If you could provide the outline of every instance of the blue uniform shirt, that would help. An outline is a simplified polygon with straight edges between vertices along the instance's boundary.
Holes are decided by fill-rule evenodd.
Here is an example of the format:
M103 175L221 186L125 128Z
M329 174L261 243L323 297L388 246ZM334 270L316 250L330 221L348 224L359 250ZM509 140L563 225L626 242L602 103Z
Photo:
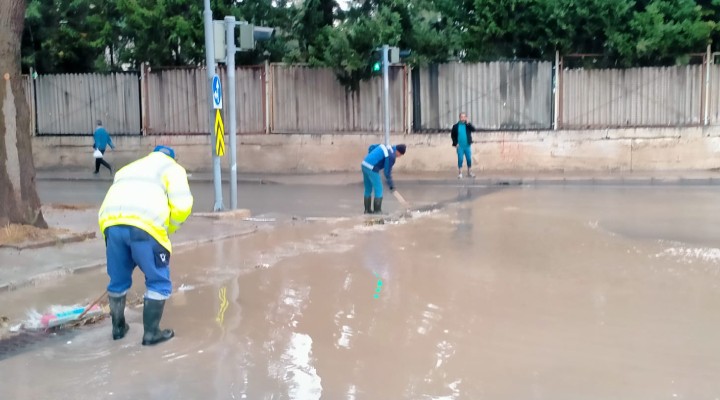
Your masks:
M379 172L382 168L384 171L389 188L394 188L394 184L392 178L392 168L396 160L396 151L394 146L389 148L382 144L378 145L374 145L370 146L369 153L365 158L362 165L370 169L375 172Z

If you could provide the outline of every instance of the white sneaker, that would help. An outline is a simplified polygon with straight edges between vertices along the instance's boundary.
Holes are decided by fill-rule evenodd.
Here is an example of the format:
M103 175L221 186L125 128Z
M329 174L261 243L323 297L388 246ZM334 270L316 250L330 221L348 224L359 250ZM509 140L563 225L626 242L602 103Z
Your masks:
M463 177L463 176L461 172L458 176L458 179L462 179Z
M468 172L468 177L473 178L475 178L475 174L471 172Z

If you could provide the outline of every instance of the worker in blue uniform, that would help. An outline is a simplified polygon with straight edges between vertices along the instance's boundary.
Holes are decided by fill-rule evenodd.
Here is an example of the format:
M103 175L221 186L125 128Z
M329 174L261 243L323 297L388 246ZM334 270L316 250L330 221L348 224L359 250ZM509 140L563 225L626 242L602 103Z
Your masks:
M404 155L406 151L406 144L401 144L394 146L387 146L383 144L374 144L369 147L368 153L361 165L363 175L364 187L364 211L366 214L377 213L382 213L383 189L382 182L379 171L383 170L385 175L387 184L391 191L396 189L392 177L392 169L397 159ZM375 195L374 202L372 198L373 191Z

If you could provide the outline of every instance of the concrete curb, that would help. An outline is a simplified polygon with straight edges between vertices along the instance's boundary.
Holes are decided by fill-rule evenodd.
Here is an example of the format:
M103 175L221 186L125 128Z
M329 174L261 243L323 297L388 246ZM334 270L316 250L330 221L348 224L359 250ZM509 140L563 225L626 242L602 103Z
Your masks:
M233 210L214 212L197 212L193 214L194 217L201 218L207 218L215 220L228 219L245 219L251 217L251 211L248 209L237 209Z
M96 236L96 232L91 231L85 232L69 234L53 239L49 239L41 241L31 242L24 242L20 244L6 244L0 245L0 248L7 248L21 251L23 250L36 249L58 245L81 242L85 240L94 239Z
M451 186L540 186L563 185L648 185L669 186L688 185L711 186L720 184L720 177L688 178L679 177L667 178L643 177L619 177L617 178L509 178L505 179L499 178L478 178L470 180L466 179L460 180L436 180L432 181L424 180L410 181L394 180L399 183L431 186L433 185L442 186L446 185Z
M18 280L0 284L0 294L29 286L33 286L42 281L46 281L51 279L93 271L99 268L106 266L106 262L103 258L99 260L71 267L62 266L55 269ZM189 240L176 244L175 248L177 252L183 252L202 245L233 238L248 236L257 232L258 228L254 227L246 231L230 233L213 237L193 240Z
M668 185L688 184L695 185L715 185L720 184L720 174L709 171L703 171L696 173L691 172L668 173L663 177L661 172L656 175L650 174L603 175L597 174L566 176L562 174L542 176L508 176L501 173L490 176L480 176L471 179L441 178L432 177L428 178L402 178L402 172L398 172L395 181L400 184L407 185L495 185L584 185L597 184L630 185L645 184ZM362 185L362 180L349 173L342 176L334 176L322 174L317 175L317 182L312 182L313 175L290 175L274 178L239 178L237 182L241 184L296 185L318 185L325 186L346 185L353 186ZM44 176L39 172L37 179L43 181L111 181L112 177ZM189 176L189 182L213 182L212 176L205 173L199 173L195 176ZM222 179L223 184L229 183L229 179Z
M41 173L36 173L36 181L86 181L113 182L113 176L90 177L78 176L67 176L63 177L53 176L45 176ZM254 184L281 184L278 182L260 178L239 178L237 183ZM204 177L206 176L195 177L189 174L188 181L193 182L213 182L213 177ZM223 178L221 183L229 183L229 179Z

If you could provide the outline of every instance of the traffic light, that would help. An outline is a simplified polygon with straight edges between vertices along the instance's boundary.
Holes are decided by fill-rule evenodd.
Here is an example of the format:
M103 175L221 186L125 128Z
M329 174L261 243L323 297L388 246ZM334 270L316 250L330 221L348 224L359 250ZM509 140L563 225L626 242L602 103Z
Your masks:
M221 20L214 20L213 23L214 52L215 62L224 62L226 59L226 44L225 23Z
M257 41L265 41L271 39L274 34L274 28L257 26L250 24L239 24L239 42L238 51L254 50Z
M389 48L388 57L390 65L399 63L400 59L399 54L400 52L398 47L391 47Z
M377 49L373 51L371 59L371 73L374 74L382 74L382 49Z
M373 51L371 59L371 70L372 74L382 74L383 55L382 48L378 48ZM396 64L400 63L401 58L409 56L410 50L401 50L397 47L388 47L388 57L389 65Z

